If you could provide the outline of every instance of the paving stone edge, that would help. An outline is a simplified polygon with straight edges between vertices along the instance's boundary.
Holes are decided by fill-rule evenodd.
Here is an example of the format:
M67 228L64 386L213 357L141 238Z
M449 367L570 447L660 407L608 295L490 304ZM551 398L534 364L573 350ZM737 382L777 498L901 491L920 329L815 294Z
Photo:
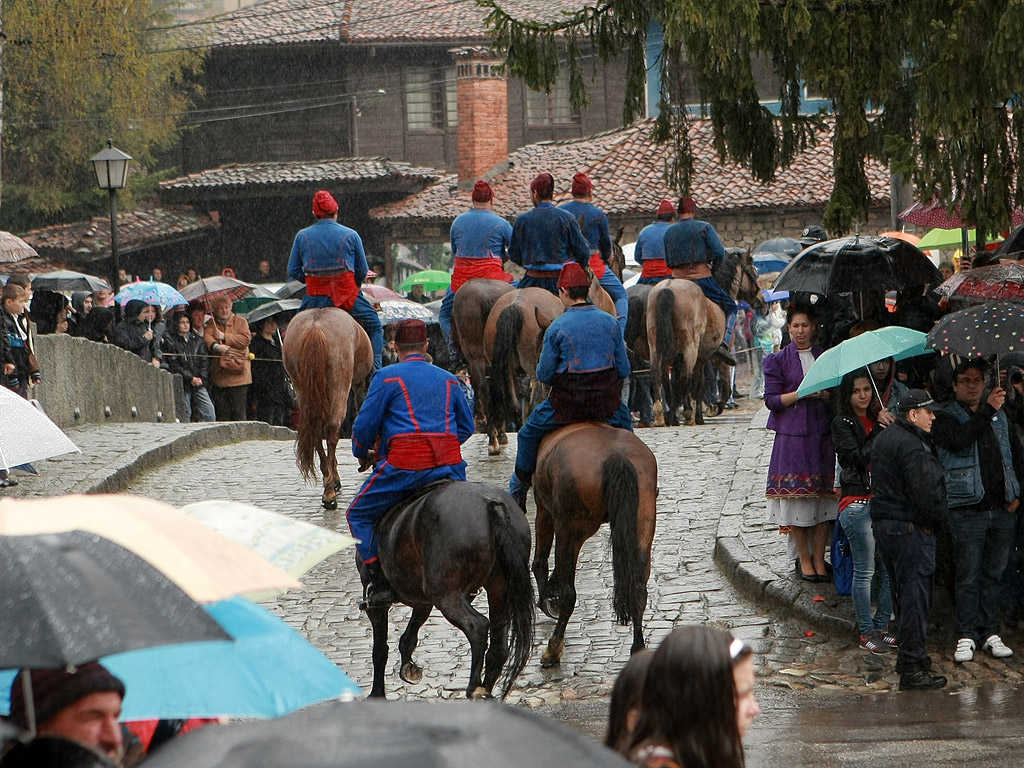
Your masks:
M752 501L751 490L764 483L760 462L761 453L765 446L766 437L765 433L768 411L764 407L751 419L719 521L714 554L714 560L734 588L757 605L768 605L779 614L791 616L821 631L847 637L856 632L856 624L847 618L831 614L818 603L787 574L780 575L756 558L743 541L744 508Z
M225 422L213 424L181 435L141 453L127 456L109 466L106 476L98 480L93 476L80 481L67 490L68 494L114 493L123 490L142 474L161 465L181 458L204 449L250 440L293 440L296 433L285 427L272 426L262 422Z

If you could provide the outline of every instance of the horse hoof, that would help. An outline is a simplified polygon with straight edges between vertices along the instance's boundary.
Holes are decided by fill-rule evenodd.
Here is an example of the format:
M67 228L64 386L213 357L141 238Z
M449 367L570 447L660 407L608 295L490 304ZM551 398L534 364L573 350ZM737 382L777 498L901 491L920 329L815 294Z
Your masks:
M496 445L488 445L488 456L496 456L500 454L500 448Z
M468 698L472 700L485 700L493 698L492 694L482 686L478 686L467 694Z
M499 445L508 445L508 438L507 434L503 433L498 436L498 441Z
M540 601L539 606L542 612L551 619L557 620L559 617L559 608L557 599L553 598L546 598Z
M337 510L337 499L323 499L322 502L323 507L328 510Z
M716 417L720 415L723 411L723 406L720 404L716 404L709 407L707 411L707 417Z
M401 666L399 674L401 679L405 682L411 684L419 683L422 679L423 671L422 667L412 662L407 662Z
M556 641L553 637L549 642L548 646L541 658L541 668L547 668L552 667L560 664L561 657L564 647L564 639Z

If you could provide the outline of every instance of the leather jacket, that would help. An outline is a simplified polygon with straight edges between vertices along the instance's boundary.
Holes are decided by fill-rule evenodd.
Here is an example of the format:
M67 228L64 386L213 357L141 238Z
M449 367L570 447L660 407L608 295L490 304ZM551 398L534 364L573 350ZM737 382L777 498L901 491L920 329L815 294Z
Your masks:
M870 434L866 435L861 420L854 415L840 414L831 421L831 429L833 444L840 467L839 480L843 496L865 496L871 494L871 482L870 469L872 444L876 436L882 431L882 427L876 423Z

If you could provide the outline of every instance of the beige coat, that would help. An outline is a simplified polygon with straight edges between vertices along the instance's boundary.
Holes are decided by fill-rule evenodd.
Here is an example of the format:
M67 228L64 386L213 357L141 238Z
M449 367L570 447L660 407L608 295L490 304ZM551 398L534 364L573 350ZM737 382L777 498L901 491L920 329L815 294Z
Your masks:
M213 319L206 325L204 339L209 350L214 357L211 361L211 377L212 385L218 387L231 387L251 384L252 380L248 346L251 338L248 322L242 317L232 314L224 325ZM219 345L225 344L231 349L225 353L213 352L214 344ZM221 341L221 333L225 337Z

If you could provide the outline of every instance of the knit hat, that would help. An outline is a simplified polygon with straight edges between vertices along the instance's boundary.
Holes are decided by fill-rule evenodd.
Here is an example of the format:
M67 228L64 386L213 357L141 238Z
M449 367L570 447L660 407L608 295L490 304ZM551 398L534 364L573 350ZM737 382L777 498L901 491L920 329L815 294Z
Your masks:
M543 199L547 199L552 197L554 192L554 180L552 175L546 172L542 172L535 177L530 186L531 192L535 192Z
M396 329L395 340L395 344L421 344L427 341L427 331L426 326L422 320L416 319L407 319L399 322Z
M678 201L677 211L682 214L695 213L697 209L697 205L692 197L683 197Z
M76 667L31 670L31 686L37 724L45 723L68 706L93 693L115 692L123 699L125 692L124 684L99 663L94 661ZM22 675L20 671L14 678L10 693L10 722L24 730L28 727L26 715Z
M338 211L338 204L332 195L328 192L324 190L320 190L314 195L312 207L313 213L317 218L323 218L331 215Z
M491 201L493 198L493 191L489 184L484 179L476 180L472 193L472 201L478 203L485 203Z
M569 262L563 266L558 279L558 289L588 286L590 281L582 268L577 262Z
M674 204L669 199L663 199L660 203L657 210L656 215L660 216L661 215L672 214L676 213Z
M578 197L589 195L593 188L593 184L586 174L579 172L573 176L571 187L571 195Z
M125 317L129 319L137 319L146 306L146 303L137 299L132 299L125 304L124 313Z

